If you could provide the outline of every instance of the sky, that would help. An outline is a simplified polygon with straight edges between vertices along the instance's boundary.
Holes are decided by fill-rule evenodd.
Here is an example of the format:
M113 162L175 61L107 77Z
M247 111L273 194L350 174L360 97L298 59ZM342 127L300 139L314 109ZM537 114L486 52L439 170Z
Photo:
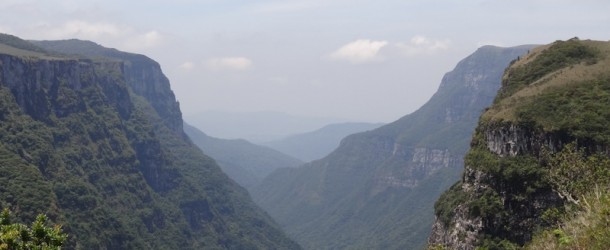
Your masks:
M604 0L280 0L129 0L1 0L0 5L0 32L35 40L51 40L75 38L93 41L104 46L146 55L159 62L169 80L186 117L209 110L235 112L277 111L299 116L340 118L353 121L390 122L414 111L426 102L437 89L444 74L452 69L459 61L483 45L510 46L525 44L544 44L576 37L583 39L610 40L610 1Z

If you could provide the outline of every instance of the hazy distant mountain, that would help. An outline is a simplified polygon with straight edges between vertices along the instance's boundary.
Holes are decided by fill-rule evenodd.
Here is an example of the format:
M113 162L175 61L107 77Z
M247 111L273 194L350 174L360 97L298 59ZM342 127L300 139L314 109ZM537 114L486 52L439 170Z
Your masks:
M223 171L231 178L247 189L251 188L258 183L275 169L286 167L296 167L304 163L293 157L289 156L270 148L254 144L242 139L220 139L209 136L196 128L185 123L184 126L184 131L199 148L206 154L210 156L217 161Z
M280 139L292 135L312 131L328 124L345 122L345 119L333 118L305 117L291 115L279 112L251 112L251 113L212 111L208 111L192 115L185 115L185 120L189 123L205 132L207 134L218 138L235 139L244 139L256 143L266 142Z
M290 136L282 139L269 142L263 144L284 153L307 162L310 161L322 158L330 153L339 146L340 141L348 135L377 128L383 125L382 123L341 123L328 125L314 131Z
M279 169L268 176L252 193L254 199L294 238L307 249L422 249L433 224L433 204L441 192L457 181L462 170L463 156L468 148L471 135L482 110L491 103L501 83L502 73L510 61L525 53L531 46L508 48L485 46L460 62L453 71L446 74L438 90L428 102L418 110L394 122L371 131L351 135L342 140L340 146L326 157L293 169Z

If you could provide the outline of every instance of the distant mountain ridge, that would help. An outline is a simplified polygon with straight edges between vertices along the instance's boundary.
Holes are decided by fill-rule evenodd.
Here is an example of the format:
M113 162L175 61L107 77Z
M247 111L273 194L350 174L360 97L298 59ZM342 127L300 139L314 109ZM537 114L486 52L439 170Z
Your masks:
M292 135L282 139L263 143L262 145L268 146L279 151L307 162L310 161L322 158L330 153L339 146L340 141L345 137L351 134L362 132L374 129L384 125L381 123L340 123L336 124L330 124L314 131L300 134Z
M290 168L300 166L304 162L267 147L254 144L242 139L234 139L232 140L215 138L207 135L203 132L192 126L185 124L184 131L199 148L206 154L215 159L222 169L227 175L245 188L250 189L260 183L260 181L273 171L279 168Z
M270 248L299 249L298 245L284 235L269 216L251 201L247 192L224 174L212 159L205 155L189 141L182 128L181 112L168 80L163 74L158 63L147 57L106 48L91 42L78 40L29 42L10 35L0 34L0 207L14 210L17 221L31 221L37 213L46 213L54 223L61 223L69 236L65 249L211 249L226 248L239 249Z
M432 209L437 196L460 176L462 157L468 148L469 140L479 115L484 108L491 103L499 87L502 74L509 62L526 53L532 46L523 46L508 48L485 46L458 63L454 70L445 75L438 90L426 104L413 113L405 116L394 122L371 131L351 135L343 139L339 147L329 155L295 169L281 169L274 172L259 185L252 194L255 201L268 211L288 233L307 249L338 249L351 248L374 249L423 249L433 221Z
M195 114L190 114L185 117L186 121L213 137L225 139L245 139L254 143L262 143L280 139L292 135L306 132L314 130L331 123L343 122L346 120L335 118L305 117L292 115L280 112L234 112L212 111L208 111Z

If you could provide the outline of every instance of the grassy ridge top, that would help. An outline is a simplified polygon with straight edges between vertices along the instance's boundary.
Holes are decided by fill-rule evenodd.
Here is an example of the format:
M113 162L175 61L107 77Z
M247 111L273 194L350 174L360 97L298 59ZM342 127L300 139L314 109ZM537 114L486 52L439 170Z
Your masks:
M48 40L43 41L25 40L12 35L0 33L0 54L4 54L29 59L56 60L74 60L85 59L97 61L125 61L133 63L156 63L151 59L143 55L120 51L116 49L104 47L91 41L74 39L50 41Z
M28 58L39 58L48 60L65 59L69 59L68 57L54 53L48 51L32 43L22 39L15 36L0 33L0 54L5 54L13 56L23 57Z
M45 50L30 43L22 39L15 36L0 33L0 44L2 44L24 51L28 51L43 54L47 53Z
M516 61L507 69L503 78L503 86L493 104L483 115L483 120L494 120L517 121L521 110L535 103L537 99L545 93L573 87L577 85L608 79L610 75L610 42L579 40L575 38L567 41L558 41L552 44L539 47L531 51L525 56Z

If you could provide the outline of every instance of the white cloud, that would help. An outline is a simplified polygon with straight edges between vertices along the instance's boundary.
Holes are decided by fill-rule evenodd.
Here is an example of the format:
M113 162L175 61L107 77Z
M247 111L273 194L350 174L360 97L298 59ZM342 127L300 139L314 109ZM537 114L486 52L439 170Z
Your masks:
M68 21L59 27L55 28L47 29L46 30L47 37L56 39L69 38L73 38L75 37L87 39L94 39L102 37L116 37L128 33L128 29L122 28L114 24L99 22L94 23L80 20L71 20L73 21Z
M252 66L252 62L250 59L243 57L226 57L224 58L217 58L209 59L206 63L206 67L211 70L246 70Z
M310 1L287 2L277 2L267 3L257 6L253 10L254 12L263 13L289 12L300 11L314 8L322 6L323 2L317 2L309 0Z
M163 39L162 35L158 31L153 30L143 34L139 34L133 35L127 38L125 45L128 49L134 49L136 50L144 48L151 48L156 47L162 43Z
M451 44L449 40L443 40L431 39L424 36L419 35L414 37L407 43L397 43L396 46L404 52L408 56L423 54L433 54L445 50L449 49L450 45Z
M195 67L194 63L189 61L183 63L178 67L184 70L190 71L191 70Z
M348 61L355 64L365 63L370 62L374 62L382 60L378 55L380 50L389 43L386 41L374 41L366 39L361 39L347 44L343 46L331 54L329 58L336 60L341 60Z
M94 41L107 46L111 46L130 51L139 51L160 46L164 40L162 34L155 30L143 32L136 29L130 26L106 22L92 22L81 20L71 20L59 25L54 25L50 23L38 23L33 30L40 35L34 36L39 39L68 39L75 38Z

